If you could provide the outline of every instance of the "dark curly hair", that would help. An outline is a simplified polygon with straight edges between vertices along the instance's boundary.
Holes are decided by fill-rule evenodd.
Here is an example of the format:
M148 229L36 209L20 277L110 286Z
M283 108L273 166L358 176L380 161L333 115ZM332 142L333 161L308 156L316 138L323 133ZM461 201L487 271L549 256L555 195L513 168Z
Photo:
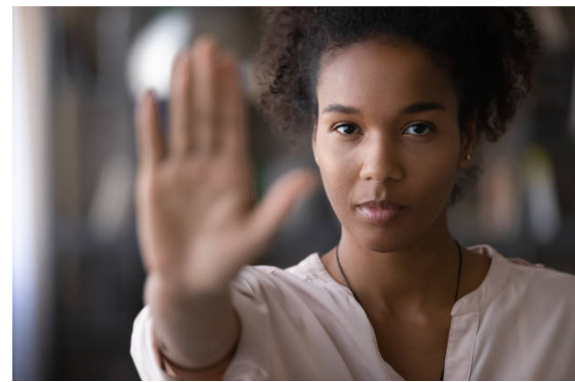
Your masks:
M478 141L483 138L494 143L506 130L517 109L519 102L533 86L531 78L536 58L540 52L540 39L526 11L518 8L403 7L295 7L291 8L263 8L264 32L255 65L256 78L260 87L260 103L266 115L280 131L311 131L318 118L316 87L320 58L327 52L345 47L356 42L381 38L395 42L408 42L420 46L439 58L438 63L446 68L452 79L459 101L459 116L460 129L466 129L475 118ZM480 170L475 164L460 173L451 195L451 204L461 196L464 186L474 183Z

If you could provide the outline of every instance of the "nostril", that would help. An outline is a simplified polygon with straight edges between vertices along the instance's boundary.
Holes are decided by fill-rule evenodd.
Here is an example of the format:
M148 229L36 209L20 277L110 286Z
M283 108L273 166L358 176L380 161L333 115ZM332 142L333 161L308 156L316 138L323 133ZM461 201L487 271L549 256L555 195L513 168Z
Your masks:
M388 181L397 181L401 180L404 176L404 172L400 165L388 162L383 162L385 163L364 164L360 172L360 178L369 181L387 182Z

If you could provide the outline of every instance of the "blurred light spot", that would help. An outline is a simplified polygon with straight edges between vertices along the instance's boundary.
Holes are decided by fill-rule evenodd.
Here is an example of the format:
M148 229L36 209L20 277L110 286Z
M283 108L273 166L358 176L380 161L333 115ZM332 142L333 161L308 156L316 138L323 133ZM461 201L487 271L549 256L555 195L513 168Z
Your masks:
M130 209L132 202L132 187L133 171L131 161L124 155L118 155L108 160L98 181L96 190L90 207L89 216L89 225L90 229L97 239L103 242L109 242L117 238L118 235L122 233L128 222Z
M139 98L147 89L152 89L157 93L158 97L164 99L168 98L172 63L178 52L188 46L192 36L193 26L190 19L180 9L162 14L145 27L136 37L128 55L127 64L127 76L129 89L134 98Z

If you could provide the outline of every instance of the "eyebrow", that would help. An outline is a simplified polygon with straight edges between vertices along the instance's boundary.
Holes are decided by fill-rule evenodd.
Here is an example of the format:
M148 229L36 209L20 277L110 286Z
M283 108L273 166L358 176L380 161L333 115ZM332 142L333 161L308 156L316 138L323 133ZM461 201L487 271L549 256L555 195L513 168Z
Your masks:
M442 104L435 102L420 102L409 105L402 110L402 113L412 114L430 110L446 110L444 106Z
M337 112L345 114L357 114L361 115L362 114L360 110L354 107L342 105L340 104L330 104L324 108L321 114L322 114L330 112Z
M401 113L408 114L412 114L419 113L424 111L433 110L446 110L444 106L440 103L434 102L419 102L412 104L405 107L401 110ZM330 104L324 108L321 114L332 112L337 112L345 114L362 114L360 110L354 107L338 104Z

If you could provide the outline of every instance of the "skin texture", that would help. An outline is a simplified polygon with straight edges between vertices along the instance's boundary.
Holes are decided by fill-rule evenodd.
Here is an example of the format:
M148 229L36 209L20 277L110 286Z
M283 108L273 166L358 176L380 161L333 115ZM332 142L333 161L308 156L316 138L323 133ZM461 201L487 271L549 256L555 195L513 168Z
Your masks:
M442 369L456 284L458 263L457 248L447 226L446 207L459 169L469 165L466 155L474 153L475 137L473 125L461 135L457 118L458 100L447 72L436 65L425 50L410 44L390 44L377 41L365 41L331 52L323 57L317 87L318 117L313 136L312 145L327 196L342 226L339 248L342 266L354 290L374 327L382 355L405 378L438 379ZM381 197L407 207L387 224L375 224L364 219L356 205ZM459 297L478 287L487 273L489 261L464 250L464 268ZM333 278L345 285L332 250L321 259ZM405 111L406 107L419 103L434 103L435 107L410 113Z

